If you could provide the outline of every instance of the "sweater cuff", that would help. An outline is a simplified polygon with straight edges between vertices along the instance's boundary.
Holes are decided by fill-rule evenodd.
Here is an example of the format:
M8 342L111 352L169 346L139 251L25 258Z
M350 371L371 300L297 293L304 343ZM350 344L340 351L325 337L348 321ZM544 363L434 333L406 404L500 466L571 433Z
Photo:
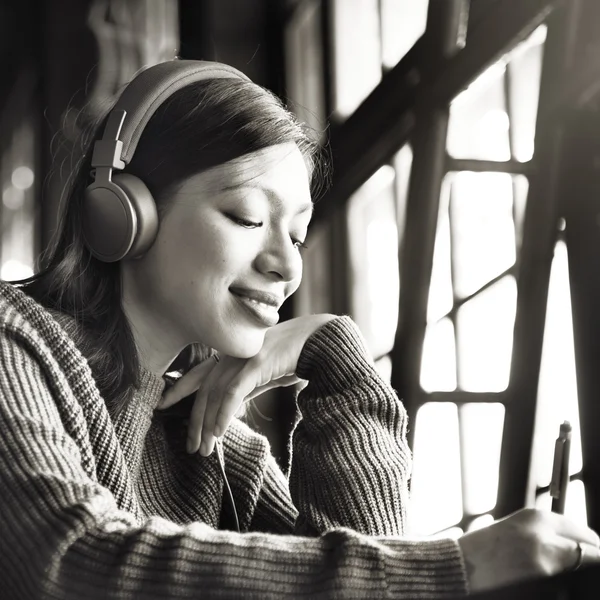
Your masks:
M458 541L454 539L447 539L429 540L425 544L422 540L414 541L414 547L406 547L411 541L405 539L399 541L396 549L400 555L406 554L407 561L399 560L386 561L385 569L388 588L394 597L402 597L408 591L420 590L419 597L438 598L461 598L469 594L469 589L466 569L463 556ZM393 540L385 540L391 549L396 545Z
M313 391L320 395L326 395L340 392L362 381L373 372L374 366L373 360L362 335L354 321L349 316L341 316L329 321L314 332L305 343L299 358L296 371L298 377L308 380Z

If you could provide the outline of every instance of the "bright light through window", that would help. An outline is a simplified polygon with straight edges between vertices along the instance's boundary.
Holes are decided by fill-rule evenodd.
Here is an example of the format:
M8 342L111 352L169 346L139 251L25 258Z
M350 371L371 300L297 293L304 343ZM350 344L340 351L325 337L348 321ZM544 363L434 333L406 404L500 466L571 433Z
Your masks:
M385 355L375 362L375 366L380 376L389 384L391 380L392 370L392 361L389 355Z
M504 173L490 173L459 172L455 174L452 185L450 213L455 273L454 288L457 295L463 298L474 293L485 284L508 269L515 263L516 257L515 228L513 218L513 184L511 175Z
M428 392L439 391L454 391L457 385L455 335L453 323L448 317L437 322L428 325L425 334L421 366L420 384L424 391Z
M382 73L379 5L378 0L332 0L334 67L334 110L342 117L348 117L375 87L380 82Z
M472 531L486 527L490 525L494 522L494 517L490 514L486 514L478 517L473 520L468 527L468 531Z
M452 157L500 161L509 160L511 156L509 140L509 121L505 98L504 83L505 64L501 62L492 66L486 71L452 102L450 109L450 118L448 127L447 146L448 152Z
M409 528L412 534L429 535L456 524L461 520L463 515L462 502L458 413L456 405L452 403L439 403L431 402L422 406L417 413L415 424L414 455L413 477L411 487L411 499Z
M587 525L587 515L585 490L583 482L578 479L569 483L567 490L565 505L565 515L574 521L583 525ZM544 492L537 497L536 502L536 507L550 511L552 501L549 492Z
M390 68L394 67L406 54L423 34L426 28L429 0L381 0L382 59L384 66Z
M522 163L532 159L534 152L534 142L539 96L544 45L546 39L547 25L540 25L529 38L519 45L511 52L508 67L508 72L510 76L508 86L511 109L511 118L512 124L510 132L514 158Z
M480 514L491 510L495 507L497 499L500 457L505 408L501 403L467 403L460 408L460 413L465 485L465 497L464 502L465 510L471 514Z
M534 479L538 486L548 485L550 481L555 441L558 436L560 424L566 419L572 426L572 438L570 458L570 471L573 475L582 469L582 452L574 348L567 247L562 240L556 244L551 270L539 382L533 454Z
M364 184L355 193L349 201L347 215L350 243L350 272L352 295L352 315L363 332L373 355L377 357L388 353L394 345L398 313L399 295L398 232L396 221L396 207L394 193L394 183L395 173L393 167L385 164Z
M512 158L522 162L528 161L533 157L535 129L537 115L544 43L546 35L546 26L542 25L525 40L483 73L455 98L451 105L447 141L447 152L455 158L506 161Z
M517 287L514 277L508 275L476 296L460 308L457 317L459 368L459 387L464 390L474 392L498 392L506 389L509 381L512 351L514 323L516 311Z
M308 123L313 130L325 133L325 108L321 24L321 3L316 0L311 0L298 4L285 30L285 46L287 93L292 108L301 121Z
M428 322L436 321L449 313L454 304L451 268L451 248L450 227L448 207L452 176L447 176L444 180L441 191L436 234L432 267L432 271L427 310L427 318Z

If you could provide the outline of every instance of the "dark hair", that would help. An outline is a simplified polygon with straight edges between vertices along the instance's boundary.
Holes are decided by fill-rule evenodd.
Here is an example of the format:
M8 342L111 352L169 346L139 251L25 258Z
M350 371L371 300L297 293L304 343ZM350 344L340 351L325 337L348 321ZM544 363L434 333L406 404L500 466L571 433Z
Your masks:
M251 82L235 79L215 79L193 83L177 92L159 107L146 126L133 158L124 171L137 176L145 182L155 198L160 216L168 206L169 192L184 179L207 169L264 148L287 142L295 142L305 158L313 186L313 199L324 183L324 154L305 126L297 121L274 94ZM139 385L139 359L131 331L121 305L120 269L118 263L103 263L92 256L84 243L81 226L82 199L90 178L92 145L104 127L107 114L97 126L87 129L86 149L75 170L61 209L60 230L40 272L21 284L25 292L49 309L72 316L63 323L88 362L98 387L112 414L118 414L132 397L133 387ZM173 367L186 369L205 357L208 349L195 345L183 351Z

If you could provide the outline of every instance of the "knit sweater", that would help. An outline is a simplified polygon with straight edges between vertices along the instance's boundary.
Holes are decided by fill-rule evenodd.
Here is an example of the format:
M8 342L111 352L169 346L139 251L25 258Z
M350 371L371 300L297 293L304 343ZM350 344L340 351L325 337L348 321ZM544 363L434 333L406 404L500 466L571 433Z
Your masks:
M392 389L378 376L359 331L349 317L337 317L320 328L304 344L296 374L309 382L296 399L301 417L293 433L291 473L287 479L271 455L268 441L238 420L232 424L222 439L226 472L235 500L242 533L234 532L231 507L223 498L223 483L215 451L210 457L185 453L186 419L156 411L166 381L143 369L132 402L118 418L111 419L88 364L56 318L14 286L0 282L0 596L7 599L84 598L443 598L464 596L467 590L464 562L456 540L417 540L404 537L410 457L406 441L406 412Z

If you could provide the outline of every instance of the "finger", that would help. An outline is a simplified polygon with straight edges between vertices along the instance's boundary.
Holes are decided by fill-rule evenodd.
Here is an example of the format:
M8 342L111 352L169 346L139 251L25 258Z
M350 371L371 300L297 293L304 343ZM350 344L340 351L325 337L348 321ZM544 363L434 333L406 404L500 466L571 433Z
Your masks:
M265 384L257 387L244 397L242 401L233 402L229 402L222 403L216 417L213 434L217 437L224 435L231 422L239 410L242 402L248 402L258 397L269 390L278 387L285 387L293 385L301 380L297 376L293 375L289 376L288 375L272 380Z
M555 526L555 531L560 535L576 542L583 542L597 548L600 547L600 539L597 533L593 530L585 525L575 521L565 516L555 513L548 513L547 516L554 520Z
M188 427L188 432L186 448L189 453L197 452L200 446L201 440L201 435L207 403L207 398L210 387L213 383L210 376L215 374L215 369L209 375L203 385L198 389L192 410L190 416Z
M584 542L585 543L581 543L582 552L581 561L582 565L596 564L600 564L600 551L597 546L588 544Z
M216 416L220 408L220 404L222 396L217 387L214 387L208 394L206 408L201 435L200 453L204 456L209 456L213 451L216 439L213 430Z
M215 411L213 423L207 423L207 427L212 425L212 434L218 437L223 435L233 417L238 411L243 403L259 395L271 387L275 387L270 380L265 383L260 382L260 371L252 361L248 361L241 370L230 379L226 389L219 392L221 396L219 402L215 403L218 409Z
M185 374L172 386L165 392L157 407L160 410L168 408L199 389L201 383L209 374L217 363L212 359L207 359L192 368Z
M207 443L202 448L205 438L204 429L211 432L214 426L214 418L212 410L208 411L209 407L215 403L215 393L218 399L219 395L216 391L219 387L219 382L228 381L244 362L230 357L226 357L219 362L215 364L198 389L189 422L187 446L189 453L200 451L202 455L207 456L211 454L214 444L208 439ZM210 426L207 430L206 418L207 412L212 420Z
M570 572L575 571L584 566L600 564L600 552L598 548L585 542L575 542L570 540L569 546L565 550L561 572Z
M301 379L295 375L286 375L276 379L272 380L265 384L256 388L245 397L245 401L247 402L254 399L269 390L280 387L288 387L296 384L304 380Z

